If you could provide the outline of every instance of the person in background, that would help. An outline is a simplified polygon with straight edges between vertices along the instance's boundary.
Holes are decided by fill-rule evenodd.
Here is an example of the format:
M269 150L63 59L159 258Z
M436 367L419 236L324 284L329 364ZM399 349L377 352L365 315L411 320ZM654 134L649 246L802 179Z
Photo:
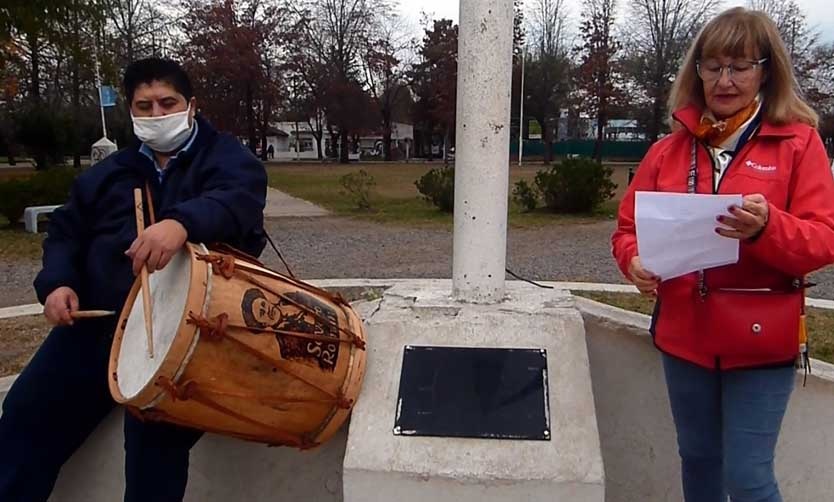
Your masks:
M641 164L620 208L617 228L612 238L613 253L622 272L643 293L657 298L651 331L663 361L681 460L683 492L689 502L744 502L782 502L774 471L774 452L782 421L794 384L799 330L803 282L805 275L834 262L834 180L824 146L817 131L818 115L800 98L788 53L776 27L764 13L736 7L717 16L704 27L692 45L679 72L670 97L674 132L653 145ZM740 241L739 263L665 281L642 266L637 242L634 211L636 191L743 195L743 205L730 208L728 216L718 216L716 231L723 237ZM765 326L774 325L776 312L787 312L785 327L761 342L738 345L737 340L748 340L758 324L747 325L747 334L734 329L739 318L757 314ZM764 309L765 296L743 290L763 289L776 293L785 290L783 299ZM741 308L726 310L730 299ZM714 302L708 298L722 298L728 302Z

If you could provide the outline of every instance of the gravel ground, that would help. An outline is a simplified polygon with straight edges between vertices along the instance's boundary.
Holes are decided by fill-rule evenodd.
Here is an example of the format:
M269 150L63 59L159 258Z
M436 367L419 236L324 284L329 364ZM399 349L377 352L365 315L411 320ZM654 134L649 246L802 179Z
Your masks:
M452 229L436 228L411 228L377 224L345 218L325 217L321 218L284 218L267 220L267 228L298 277L305 279L340 278L442 278L451 276L452 260ZM510 229L508 240L508 268L525 278L541 280L616 283L623 282L610 254L610 236L614 228L614 221L580 225L557 225L533 229ZM0 307L36 302L31 283L40 266L39 262L33 260L0 263L0 276L5 277L4 287L0 289ZM819 285L810 292L814 298L834 299L834 268L830 268L813 277ZM267 265L278 270L283 269L274 251L267 247L262 256Z

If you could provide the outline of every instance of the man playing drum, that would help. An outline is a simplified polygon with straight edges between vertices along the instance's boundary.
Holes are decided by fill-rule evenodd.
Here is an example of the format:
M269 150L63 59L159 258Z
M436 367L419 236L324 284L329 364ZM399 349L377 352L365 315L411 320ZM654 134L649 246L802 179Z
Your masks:
M153 58L134 62L124 72L124 88L138 143L106 158L79 176L65 205L53 213L44 246L43 268L34 282L38 297L45 307L45 316L55 327L9 391L0 418L0 501L46 501L61 467L115 404L108 389L108 363L116 318L74 321L73 312L80 310L120 311L138 274L145 265L150 273L163 269L186 242L225 243L257 257L264 248L263 212L267 180L263 165L232 136L216 132L207 121L196 115L197 107L188 75L173 61ZM186 485L190 450L203 433L162 423L144 422L125 412L126 501L182 501ZM135 188L149 191L155 208L156 221L137 238L134 193Z

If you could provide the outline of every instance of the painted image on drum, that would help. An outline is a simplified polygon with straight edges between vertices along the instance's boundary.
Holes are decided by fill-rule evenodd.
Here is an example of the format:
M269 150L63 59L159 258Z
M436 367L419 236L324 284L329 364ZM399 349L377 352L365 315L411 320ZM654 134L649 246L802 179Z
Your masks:
M302 292L288 293L285 298L276 298L271 294L256 288L246 290L241 303L242 315L247 327L257 330L272 330L322 336L332 338L334 342L310 340L279 333L274 334L283 358L293 360L306 360L316 364L324 371L334 371L338 360L340 346L337 314L332 308L315 298ZM295 303L302 305L316 314L300 309ZM253 333L262 334L262 331L253 331Z

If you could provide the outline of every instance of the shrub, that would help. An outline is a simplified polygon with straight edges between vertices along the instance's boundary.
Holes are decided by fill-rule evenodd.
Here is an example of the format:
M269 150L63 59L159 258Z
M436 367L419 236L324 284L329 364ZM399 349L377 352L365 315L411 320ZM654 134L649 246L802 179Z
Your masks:
M513 191L513 200L518 204L523 207L525 212L533 211L537 207L539 195L536 190L528 184L526 180L520 180L515 183L515 187Z
M539 171L535 179L535 184L543 196L545 204L551 211L565 213L587 213L593 211L603 202L612 198L617 185L611 181L612 169L604 166L600 163L588 158L574 158L565 160L559 165L553 167L548 171Z
M40 171L29 178L12 179L0 183L0 214L7 218L12 225L16 224L21 218L26 207L41 205L63 204L67 200L73 181L79 172L70 168L55 168L45 171Z
M40 170L63 164L65 153L70 150L76 135L75 129L65 114L58 110L53 109L44 105L29 106L16 115L15 119L16 127L15 135L16 139L35 160L36 168Z
M447 212L453 212L454 206L454 167L445 166L440 168L432 169L415 182L416 187L426 200L432 203L442 211Z
M376 183L372 175L368 174L364 169L359 171L346 174L340 178L340 184L345 189L345 193L350 196L358 209L366 211L371 209L370 194L370 190Z

